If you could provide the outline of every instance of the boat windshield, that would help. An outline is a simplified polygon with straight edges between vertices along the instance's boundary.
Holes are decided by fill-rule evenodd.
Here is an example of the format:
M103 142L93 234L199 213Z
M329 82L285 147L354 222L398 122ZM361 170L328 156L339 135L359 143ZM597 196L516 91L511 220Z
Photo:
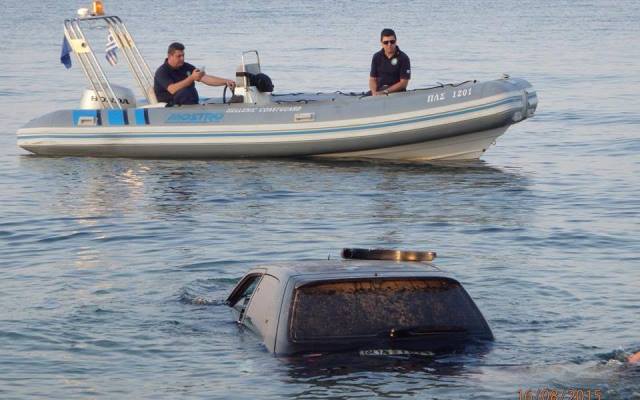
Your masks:
M470 297L457 281L445 278L399 279L384 279L377 278L345 281L315 283L298 287L295 292L290 321L290 338L297 342L321 339L331 339L361 337L401 337L449 333L476 334L481 333L491 337L490 331L484 319Z

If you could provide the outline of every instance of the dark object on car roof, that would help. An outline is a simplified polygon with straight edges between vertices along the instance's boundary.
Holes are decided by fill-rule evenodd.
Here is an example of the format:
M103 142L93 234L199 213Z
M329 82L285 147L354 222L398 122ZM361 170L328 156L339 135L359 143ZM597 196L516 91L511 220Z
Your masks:
M283 263L255 268L247 272L232 291L226 302L234 311L237 322L258 335L270 352L280 355L357 351L364 355L437 352L455 349L472 341L493 340L493 335L487 323L471 298L458 281L429 262L388 261L393 260L432 260L435 252L406 252L391 250L343 249L344 260L331 260Z
M347 259L376 260L403 261L431 261L436 257L436 253L432 251L407 251L399 250L377 249L347 248L342 249L342 258Z

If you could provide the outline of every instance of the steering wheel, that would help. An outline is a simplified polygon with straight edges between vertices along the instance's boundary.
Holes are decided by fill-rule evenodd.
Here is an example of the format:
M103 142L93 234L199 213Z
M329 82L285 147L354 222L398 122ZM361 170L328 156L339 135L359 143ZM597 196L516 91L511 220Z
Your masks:
M235 90L233 89L229 89L231 93L231 97L229 99L229 103L227 103L226 98L227 88L228 90L229 86L225 85L223 92L223 98L222 96L223 104L230 104L231 102L231 100L235 94Z

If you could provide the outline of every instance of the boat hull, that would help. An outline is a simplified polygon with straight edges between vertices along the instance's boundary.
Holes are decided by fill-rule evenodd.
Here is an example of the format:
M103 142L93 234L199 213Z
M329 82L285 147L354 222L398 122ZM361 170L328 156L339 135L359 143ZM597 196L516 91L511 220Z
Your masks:
M376 149L355 152L343 153L324 154L318 157L337 158L363 158L412 161L449 160L476 160L507 130L508 126L483 131L470 133L458 136L448 137L414 144L388 147Z
M525 80L497 80L481 84L472 82L386 96L362 97L336 94L309 100L299 97L288 98L274 96L278 101L268 105L233 104L229 105L207 105L154 109L88 111L84 110L65 110L56 112L32 121L18 132L18 146L39 155L152 158L261 158L317 156L335 158L376 158L398 160L458 160L477 159L511 125L532 115L537 105L537 96Z

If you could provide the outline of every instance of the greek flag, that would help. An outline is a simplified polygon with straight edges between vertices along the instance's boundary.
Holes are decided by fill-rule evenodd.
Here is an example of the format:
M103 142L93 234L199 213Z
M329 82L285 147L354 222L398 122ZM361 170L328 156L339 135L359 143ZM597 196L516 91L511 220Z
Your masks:
M71 68L72 64L70 53L72 51L69 43L66 37L66 35L63 39L61 53L60 58L60 62L65 65L67 69Z
M109 31L106 47L106 52L105 56L107 61L113 66L117 64L118 60L116 51L118 47L118 46L115 40L111 31Z

